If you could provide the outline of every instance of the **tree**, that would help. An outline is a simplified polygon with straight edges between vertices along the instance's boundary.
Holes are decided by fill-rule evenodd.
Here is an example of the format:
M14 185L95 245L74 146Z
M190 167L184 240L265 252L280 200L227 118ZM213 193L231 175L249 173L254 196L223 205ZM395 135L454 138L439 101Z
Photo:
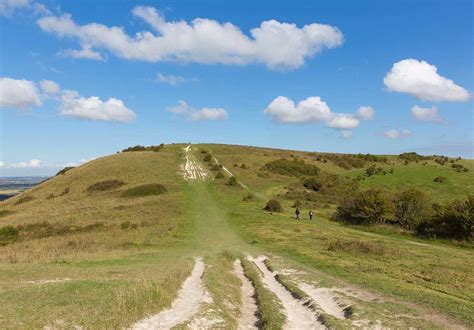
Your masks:
M421 222L429 218L430 216L430 209L429 200L426 194L421 191L414 189L410 189L399 193L397 196L395 203L396 213L396 218L399 224L403 227L409 229L414 229Z
M390 208L390 203L380 190L371 189L363 192L360 192L353 196L345 198L339 205L335 215L336 219L345 222L355 224L371 224L381 222L383 221L385 215Z

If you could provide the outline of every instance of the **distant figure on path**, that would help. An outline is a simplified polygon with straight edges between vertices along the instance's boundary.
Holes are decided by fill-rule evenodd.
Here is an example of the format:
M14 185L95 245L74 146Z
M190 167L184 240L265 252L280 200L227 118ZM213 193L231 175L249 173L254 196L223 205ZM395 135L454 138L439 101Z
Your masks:
M295 211L296 217L296 219L299 220L300 218L299 219L300 211L298 207L297 206Z
M309 212L309 220L311 221L313 217L313 212L311 209Z

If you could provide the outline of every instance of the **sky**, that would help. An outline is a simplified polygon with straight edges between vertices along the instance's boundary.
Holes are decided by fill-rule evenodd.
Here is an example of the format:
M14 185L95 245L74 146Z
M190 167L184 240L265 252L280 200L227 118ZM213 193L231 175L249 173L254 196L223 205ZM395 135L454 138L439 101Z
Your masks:
M95 158L114 153L129 146L179 142L239 144L324 152L390 154L412 151L424 154L437 154L474 158L473 65L473 1L133 1L116 1L0 0L0 176L52 175L65 166L76 166Z

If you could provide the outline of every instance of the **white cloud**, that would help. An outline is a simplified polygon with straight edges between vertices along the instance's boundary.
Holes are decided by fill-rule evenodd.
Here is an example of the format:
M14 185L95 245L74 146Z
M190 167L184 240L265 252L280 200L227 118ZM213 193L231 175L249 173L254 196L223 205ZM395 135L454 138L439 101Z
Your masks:
M418 120L428 122L443 123L446 121L438 114L438 110L434 105L430 108L424 108L417 105L413 106L411 110L412 117Z
M429 101L467 101L471 98L469 92L461 86L455 84L453 81L442 76L437 73L437 67L424 61L419 61L415 59L405 59L394 64L390 71L384 78L384 83L389 91L408 93L422 100Z
M0 0L0 15L9 16L13 15L16 11L21 10L29 10L35 14L52 14L44 5L32 0Z
M183 100L179 100L178 105L176 106L167 108L167 111L179 115L183 115L188 119L192 121L200 121L205 120L220 121L224 120L228 118L228 114L225 109L221 108L213 108L205 107L201 109L196 109L190 106Z
M340 133L341 137L345 139L350 139L352 137L353 133L352 131L348 130L341 130Z
M326 122L326 126L332 128L340 129L344 129L345 130L354 128L358 126L359 125L359 121L355 116L351 114L339 113L334 113L330 119Z
M182 83L194 81L198 81L197 80L196 78L186 78L181 76L175 75L166 75L161 73L157 73L156 80L157 81L159 82L168 84L172 86L175 86Z
M278 96L268 105L264 112L267 115L277 122L288 123L306 123L328 121L333 116L329 107L320 97L309 97L301 101L296 105L292 100L282 96Z
M34 106L40 106L42 103L39 92L37 88L35 83L31 81L22 79L15 79L4 77L0 79L0 107L8 108L23 109L28 109Z
M392 139L398 139L398 138L410 136L412 134L410 130L398 130L392 129L385 132L384 133L385 137Z
M113 26L111 27L98 23L79 25L75 23L70 15L44 17L38 20L38 24L44 31L52 33L60 37L74 37L82 44L87 44L94 48L106 50L124 59L139 60L154 62L165 61L173 61L203 63L237 64L262 63L270 68L281 69L294 69L304 64L306 60L325 48L332 48L340 46L343 41L343 35L338 28L328 25L314 23L298 27L294 24L279 22L275 20L263 21L260 26L250 30L250 37L243 33L239 27L228 22L222 23L211 19L197 18L190 22L183 21L167 22L159 11L151 7L136 7L133 11L134 15L149 24L155 32L145 31L139 32L132 36L126 33L122 27Z
M81 49L78 50L74 49L69 49L62 51L58 53L60 56L68 57L76 59L88 59L101 61L105 61L105 58L98 52L94 51L90 45L83 45Z
M45 94L50 95L56 94L60 92L60 87L56 82L49 80L42 80L41 82L40 80L40 85L41 89Z
M110 98L104 102L98 97L94 96L87 98L81 96L75 91L64 90L61 99L60 114L86 120L95 120L121 122L130 122L134 120L136 116L134 112L126 107L121 100L114 98Z
M0 167L4 167L5 166L5 162L1 161L0 162Z
M24 162L15 163L7 164L3 162L0 163L2 163L0 167L5 168L34 168L41 167L42 165L42 161L37 159L31 159L31 160Z
M369 106L360 106L357 111L356 113L356 117L362 120L372 120L374 116L375 112L373 108Z

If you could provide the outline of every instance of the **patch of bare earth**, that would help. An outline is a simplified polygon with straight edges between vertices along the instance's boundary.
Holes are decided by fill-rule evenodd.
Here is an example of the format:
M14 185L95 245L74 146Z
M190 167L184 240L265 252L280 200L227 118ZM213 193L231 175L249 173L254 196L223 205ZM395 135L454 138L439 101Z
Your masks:
M303 291L326 313L333 316L338 319L345 319L344 309L340 306L338 302L338 298L334 291L328 288L317 288L310 284L306 283L299 283L298 287Z
M173 327L189 320L199 312L202 303L208 303L212 302L212 299L207 291L206 291L202 282L202 277L205 266L201 258L196 258L193 270L190 276L184 281L176 299L172 303L171 308L164 310L157 314L146 318L132 325L131 329L169 329Z

